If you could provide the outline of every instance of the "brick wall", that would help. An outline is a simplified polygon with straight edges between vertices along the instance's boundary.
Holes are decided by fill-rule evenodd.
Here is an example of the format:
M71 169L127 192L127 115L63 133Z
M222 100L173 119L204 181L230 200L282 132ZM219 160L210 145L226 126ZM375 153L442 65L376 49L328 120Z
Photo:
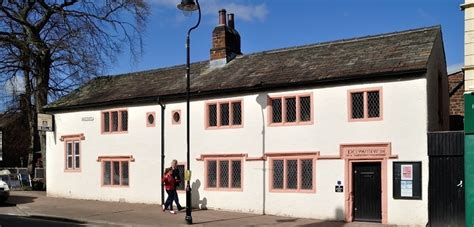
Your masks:
M463 85L457 89L455 93L453 93L450 97L450 115L459 115L464 116L464 100L463 96L464 90L464 85ZM448 74L449 86L449 91L451 92L459 83L464 81L464 75L462 71L458 71L460 72L453 73L449 75Z

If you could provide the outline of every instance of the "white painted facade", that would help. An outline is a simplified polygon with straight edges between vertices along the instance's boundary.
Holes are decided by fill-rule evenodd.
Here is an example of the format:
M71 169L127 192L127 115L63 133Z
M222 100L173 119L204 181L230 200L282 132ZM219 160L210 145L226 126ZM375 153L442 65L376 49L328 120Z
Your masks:
M204 161L195 160L201 155L218 154L245 154L249 157L260 157L265 153L320 152L320 156L338 156L341 144L391 143L391 154L399 157L387 160L387 217L386 224L426 225L428 218L428 167L427 144L428 120L428 105L433 102L428 95L427 75L408 79L338 85L331 85L308 88L277 91L195 100L191 103L191 158L193 205L199 207L203 205L209 208L263 214L269 214L308 218L335 220L345 220L345 193L335 193L334 188L337 181L345 182L345 163L343 159L317 159L315 165L316 193L269 192L269 161L243 161L242 191L212 191L204 189ZM161 130L161 106L157 104L130 106L116 106L109 109L124 108L128 110L128 132L121 134L101 134L101 112L108 108L58 113L54 113L56 130L47 134L47 196L85 199L160 204L161 200L160 190ZM313 124L277 127L267 126L267 96L306 93L312 94L312 113ZM186 111L184 102L165 103L165 143L166 167L173 158L182 163L186 162ZM392 161L422 161L422 200L394 200L392 194ZM381 87L383 94L383 121L348 122L348 90ZM205 129L205 103L210 100L242 99L243 128ZM113 156L132 155L135 161L129 164L130 183L129 187L101 187L101 164L97 160L99 156ZM81 172L65 172L65 146L60 136L84 133L85 139L81 141ZM156 112L156 127L146 127L146 112ZM181 124L172 124L171 113L175 110L181 110ZM180 193L181 204L185 204L185 193ZM81 121L91 116L94 121Z

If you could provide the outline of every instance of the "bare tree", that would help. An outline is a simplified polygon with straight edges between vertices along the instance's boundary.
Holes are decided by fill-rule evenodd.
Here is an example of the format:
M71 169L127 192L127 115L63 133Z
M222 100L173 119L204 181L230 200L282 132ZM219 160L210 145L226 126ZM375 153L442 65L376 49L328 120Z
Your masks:
M128 46L131 56L135 59L142 51L142 34L148 14L148 7L144 0L109 0L105 1L71 0L24 0L10 1L0 0L0 83L9 81L13 78L22 78L24 86L23 105L22 111L27 115L30 131L30 150L29 163L33 163L33 152L40 149L45 165L45 139L37 133L37 114L43 112L43 106L47 104L49 99L55 99L67 93L85 81L103 73L105 68L114 61L124 46Z

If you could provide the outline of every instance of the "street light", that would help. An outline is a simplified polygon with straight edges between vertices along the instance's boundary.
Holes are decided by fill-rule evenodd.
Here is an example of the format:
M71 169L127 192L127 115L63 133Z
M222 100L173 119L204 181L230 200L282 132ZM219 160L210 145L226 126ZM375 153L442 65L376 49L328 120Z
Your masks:
M187 170L188 176L186 180L186 213L185 220L187 224L192 224L191 194L190 179L191 174L190 169L190 35L191 31L195 29L199 26L201 19L201 12L200 8L199 1L194 2L194 0L182 0L180 4L177 5L177 8L181 10L186 13L186 12L190 13L190 12L198 10L198 20L196 24L188 30L186 40L186 52L187 56L186 63L186 122L187 128L186 132L187 136Z

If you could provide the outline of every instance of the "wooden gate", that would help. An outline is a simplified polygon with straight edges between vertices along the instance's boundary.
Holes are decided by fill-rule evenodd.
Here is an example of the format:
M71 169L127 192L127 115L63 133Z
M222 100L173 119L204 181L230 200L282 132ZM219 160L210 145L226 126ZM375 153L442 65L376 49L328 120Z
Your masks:
M459 131L453 132L436 132L428 133L429 176L429 226L464 226L465 221L464 192L464 132Z

